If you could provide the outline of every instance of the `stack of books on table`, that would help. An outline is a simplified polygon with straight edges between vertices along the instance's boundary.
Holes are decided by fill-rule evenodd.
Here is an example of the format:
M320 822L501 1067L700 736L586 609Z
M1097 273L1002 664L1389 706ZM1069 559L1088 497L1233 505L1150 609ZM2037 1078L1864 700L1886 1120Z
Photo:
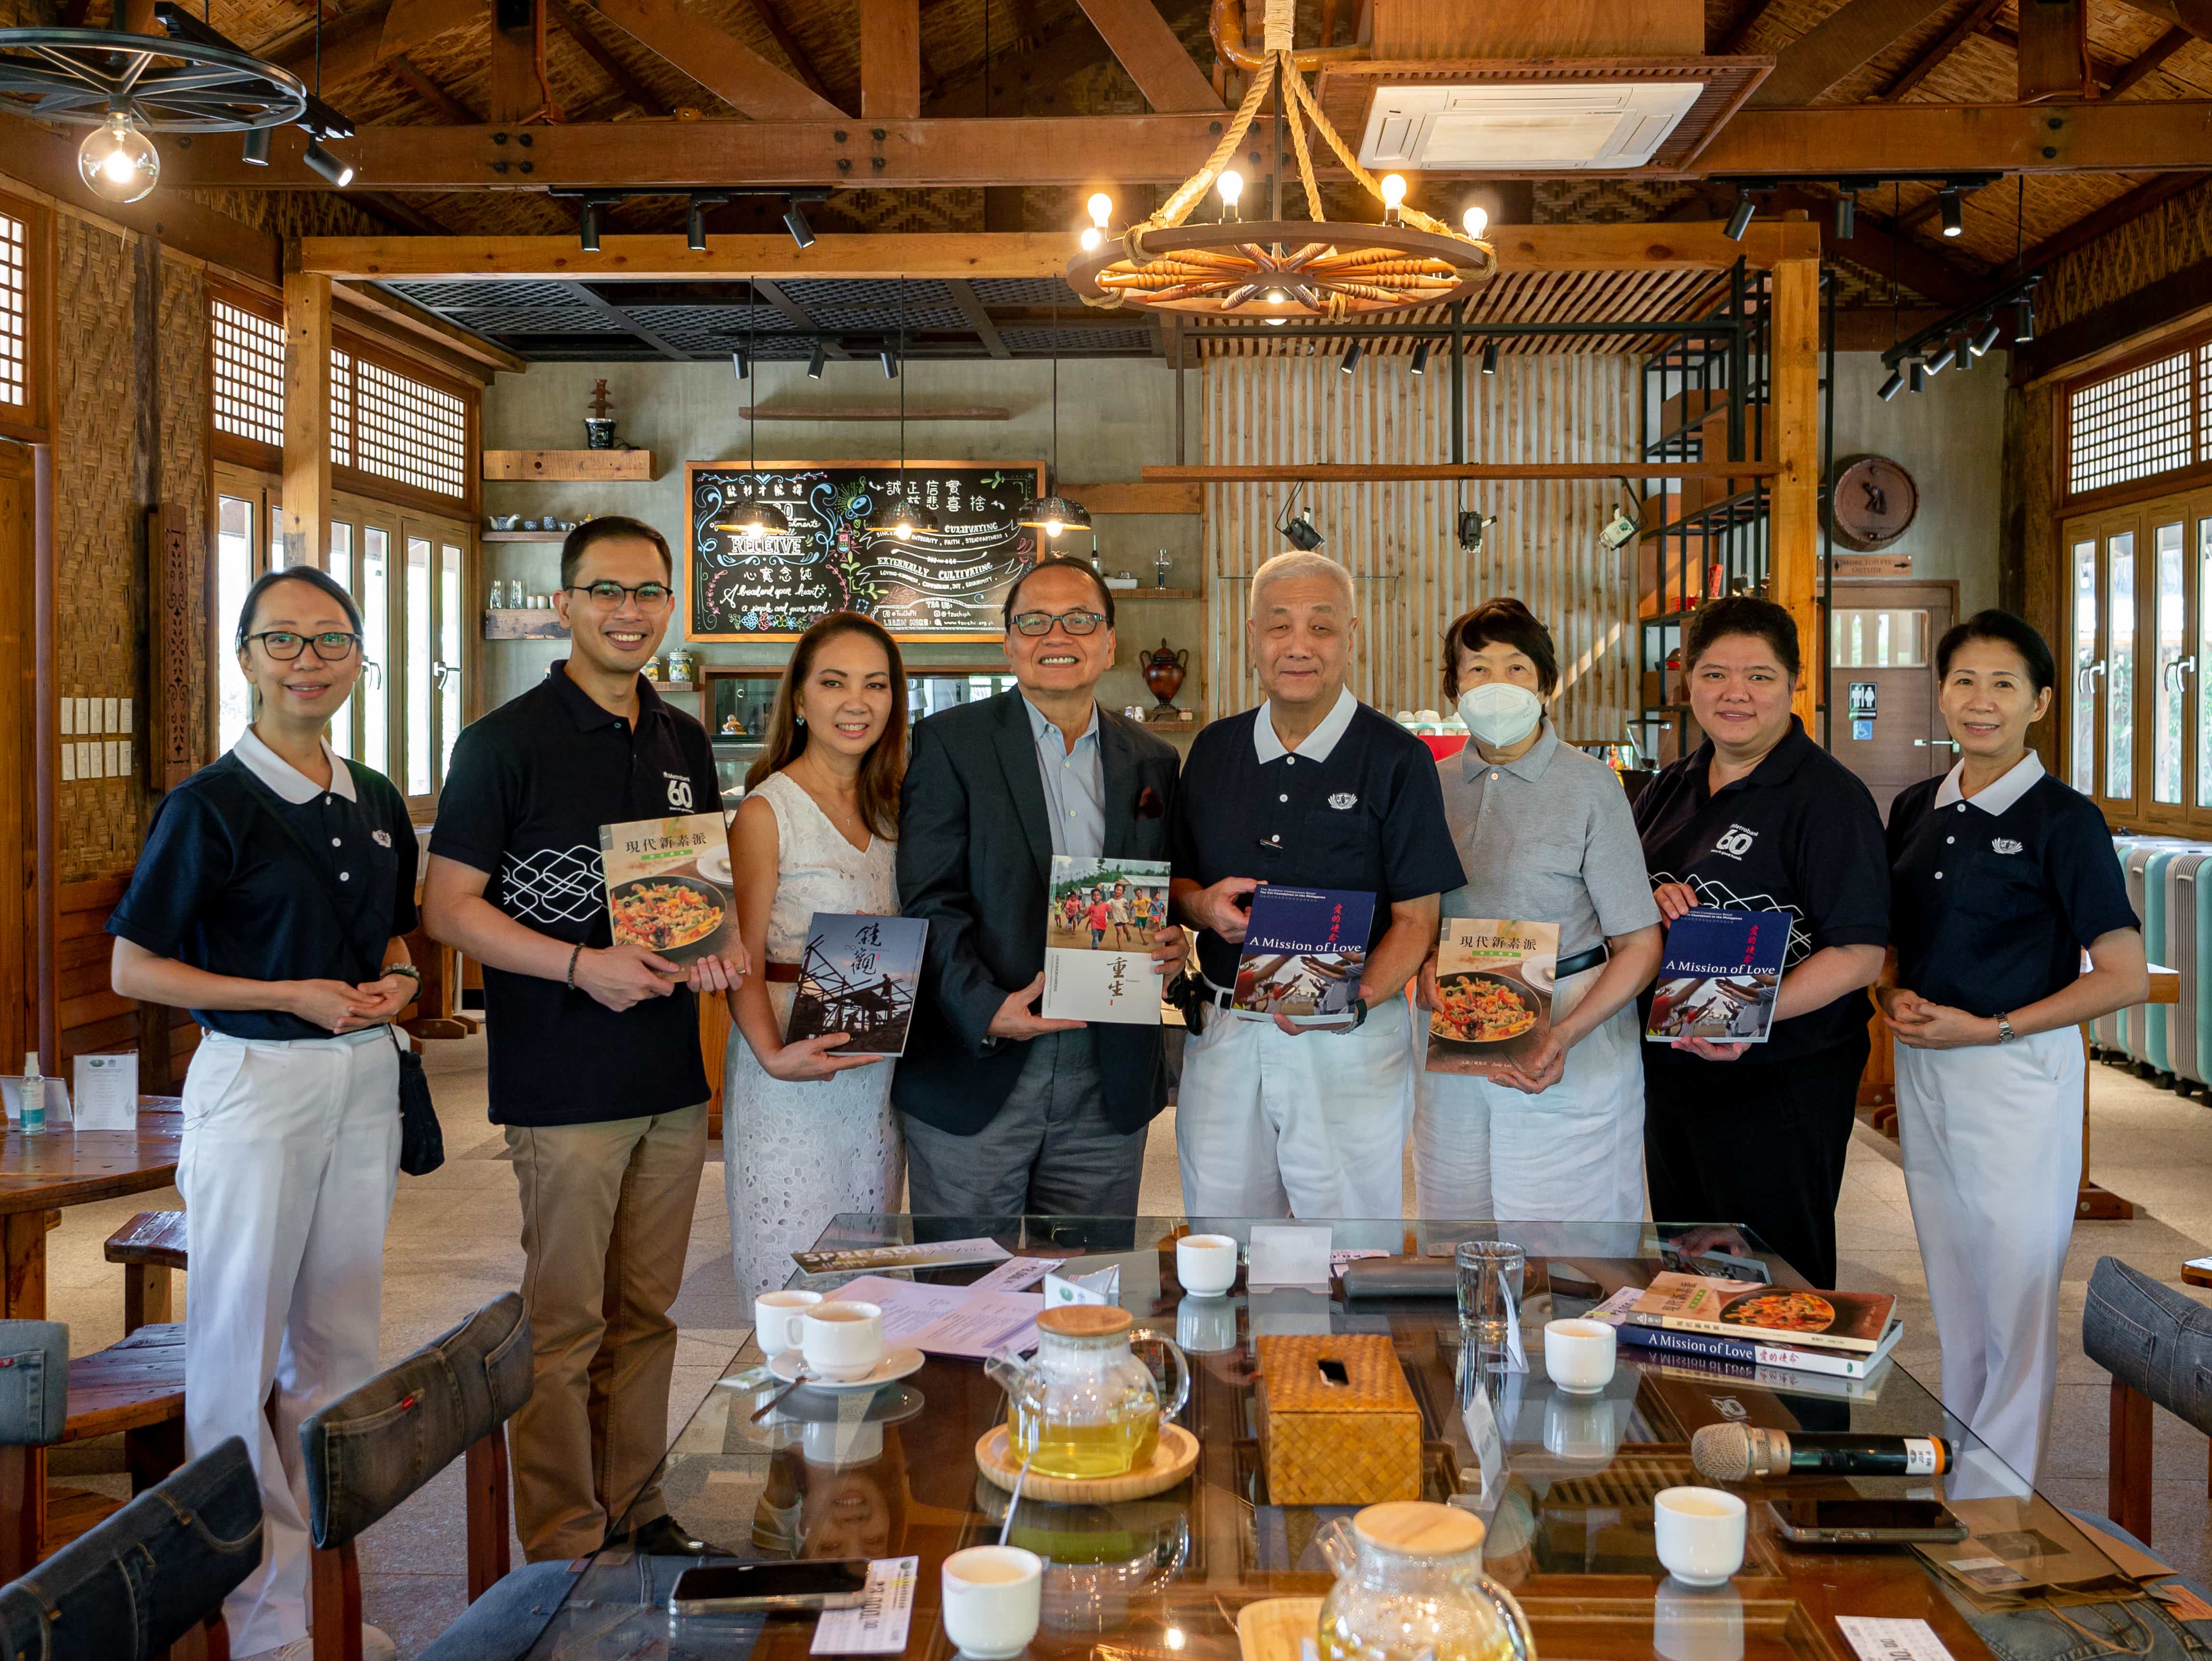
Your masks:
M1590 1311L1590 1317L1614 1325L1620 1343L1664 1354L1853 1379L1865 1379L1885 1362L1903 1333L1892 1295L1798 1289L1673 1272L1662 1272L1645 1288L1623 1287Z

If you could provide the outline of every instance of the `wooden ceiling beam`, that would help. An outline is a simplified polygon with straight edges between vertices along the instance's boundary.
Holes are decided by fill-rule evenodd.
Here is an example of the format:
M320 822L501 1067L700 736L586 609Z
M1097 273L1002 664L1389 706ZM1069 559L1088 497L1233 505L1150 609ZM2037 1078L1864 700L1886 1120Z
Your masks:
M845 121L843 112L743 42L671 0L596 0L599 14L757 124ZM614 173L591 182L604 183L625 177Z
M386 59L381 66L433 107L447 125L468 125L478 124L483 118L427 74L404 52Z
M984 306L971 281L965 279L954 279L947 282L945 286L990 356L996 359L1011 358L1012 353L1000 336L995 323Z
M836 101L804 47L790 33L770 0L747 0L750 10L790 61L793 69L807 87L824 101L835 105Z
M1949 0L1845 0L1844 4L1780 52L1772 71L1747 100L1748 108L1786 108L1810 105L1946 6Z
M2197 38L2191 32L2177 25L2170 28L2142 53L2121 68L2111 79L2106 96L2119 97L2165 64L2177 52Z
M921 113L921 85L919 0L859 0L861 69L860 114L865 120L918 119Z
M390 58L419 48L456 30L485 25L490 17L488 0L368 0L367 3L326 19L322 31L321 78L325 94L371 73ZM262 52L264 56L313 84L316 61L312 23L307 29L294 29Z
M2202 39L2212 40L2212 0L2126 0L2135 9L2156 16Z
M1079 0L1082 8L1116 59L1157 113L1218 111L1224 106L1206 74L1200 70L1151 0Z
M588 25L565 0L545 0L549 19L558 25L580 50L586 53L629 102L653 116L669 116L671 108L592 32Z
M368 284L336 283L333 288L335 316L338 323L430 352L457 368L470 364L463 372L488 381L492 371L526 372L527 362L494 343L392 293Z
M1972 35L1983 31L2002 9L2006 0L1975 0L1948 29L1903 70L1876 95L1876 102L1896 102L1912 90Z
M1698 159L1700 172L1714 174L1893 174L1925 171L1932 163L1960 172L2099 173L2212 168L2212 100L2133 100L2119 105L2101 100L2028 106L1921 104L1839 106L1808 109L1744 111L1720 131Z

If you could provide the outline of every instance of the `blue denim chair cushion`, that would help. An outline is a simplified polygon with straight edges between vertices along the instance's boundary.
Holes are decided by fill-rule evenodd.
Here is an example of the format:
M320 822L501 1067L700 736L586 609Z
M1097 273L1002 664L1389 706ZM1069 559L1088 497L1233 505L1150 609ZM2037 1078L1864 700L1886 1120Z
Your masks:
M58 1441L64 1432L67 1414L69 1363L69 1330L64 1323L30 1320L0 1320L0 1444L41 1446Z
M262 1506L258 1485L243 1441L234 1437L174 1474L0 1591L0 1654L51 1661L149 1661L215 1609L261 1562Z
M526 1565L503 1578L464 1611L456 1621L421 1652L416 1661L520 1661L564 1603L578 1578L568 1561L554 1561Z
M2154 1281L2115 1258L2105 1257L2097 1262L2086 1293L2082 1337L2084 1353L2109 1373L2203 1431L2212 1433L2212 1309Z
M316 1547L329 1549L344 1544L391 1511L474 1444L501 1426L532 1393L531 1330L520 1297L511 1292L485 1305L466 1321L310 1417L300 1428L310 1500L310 1530Z

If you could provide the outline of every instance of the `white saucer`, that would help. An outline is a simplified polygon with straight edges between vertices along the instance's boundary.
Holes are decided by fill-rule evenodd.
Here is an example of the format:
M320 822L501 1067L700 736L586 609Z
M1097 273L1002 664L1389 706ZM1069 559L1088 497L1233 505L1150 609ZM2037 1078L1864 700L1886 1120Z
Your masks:
M903 1378L920 1370L926 1361L922 1352L909 1346L889 1349L871 1372L850 1380L805 1378L803 1388L830 1393L873 1390ZM793 1350L775 1356L767 1362L770 1372L780 1380L786 1383L799 1382L804 1370L801 1353Z
M726 885L733 879L726 845L710 847L698 855L696 863L700 874L708 881Z

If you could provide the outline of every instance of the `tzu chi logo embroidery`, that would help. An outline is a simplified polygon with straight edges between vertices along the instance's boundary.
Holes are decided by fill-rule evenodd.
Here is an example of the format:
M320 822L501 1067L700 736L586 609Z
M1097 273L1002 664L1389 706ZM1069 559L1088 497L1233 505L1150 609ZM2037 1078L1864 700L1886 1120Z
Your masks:
M688 813L692 810L694 800L692 784L688 777L672 774L665 774L667 803L670 808L678 812Z
M1717 839L1713 847L1714 852L1741 861L1751 849L1758 833L1738 824L1732 824L1729 830Z
M1992 848L1996 854L2008 855L2019 854L2023 851L2023 843L2016 840L2002 837L1993 838Z
M379 846L388 849L392 846L392 838L388 831L380 829L371 831L372 838Z
M1338 811L1349 811L1357 805L1358 798L1356 794L1347 792L1340 792L1332 794L1328 798L1328 806Z

